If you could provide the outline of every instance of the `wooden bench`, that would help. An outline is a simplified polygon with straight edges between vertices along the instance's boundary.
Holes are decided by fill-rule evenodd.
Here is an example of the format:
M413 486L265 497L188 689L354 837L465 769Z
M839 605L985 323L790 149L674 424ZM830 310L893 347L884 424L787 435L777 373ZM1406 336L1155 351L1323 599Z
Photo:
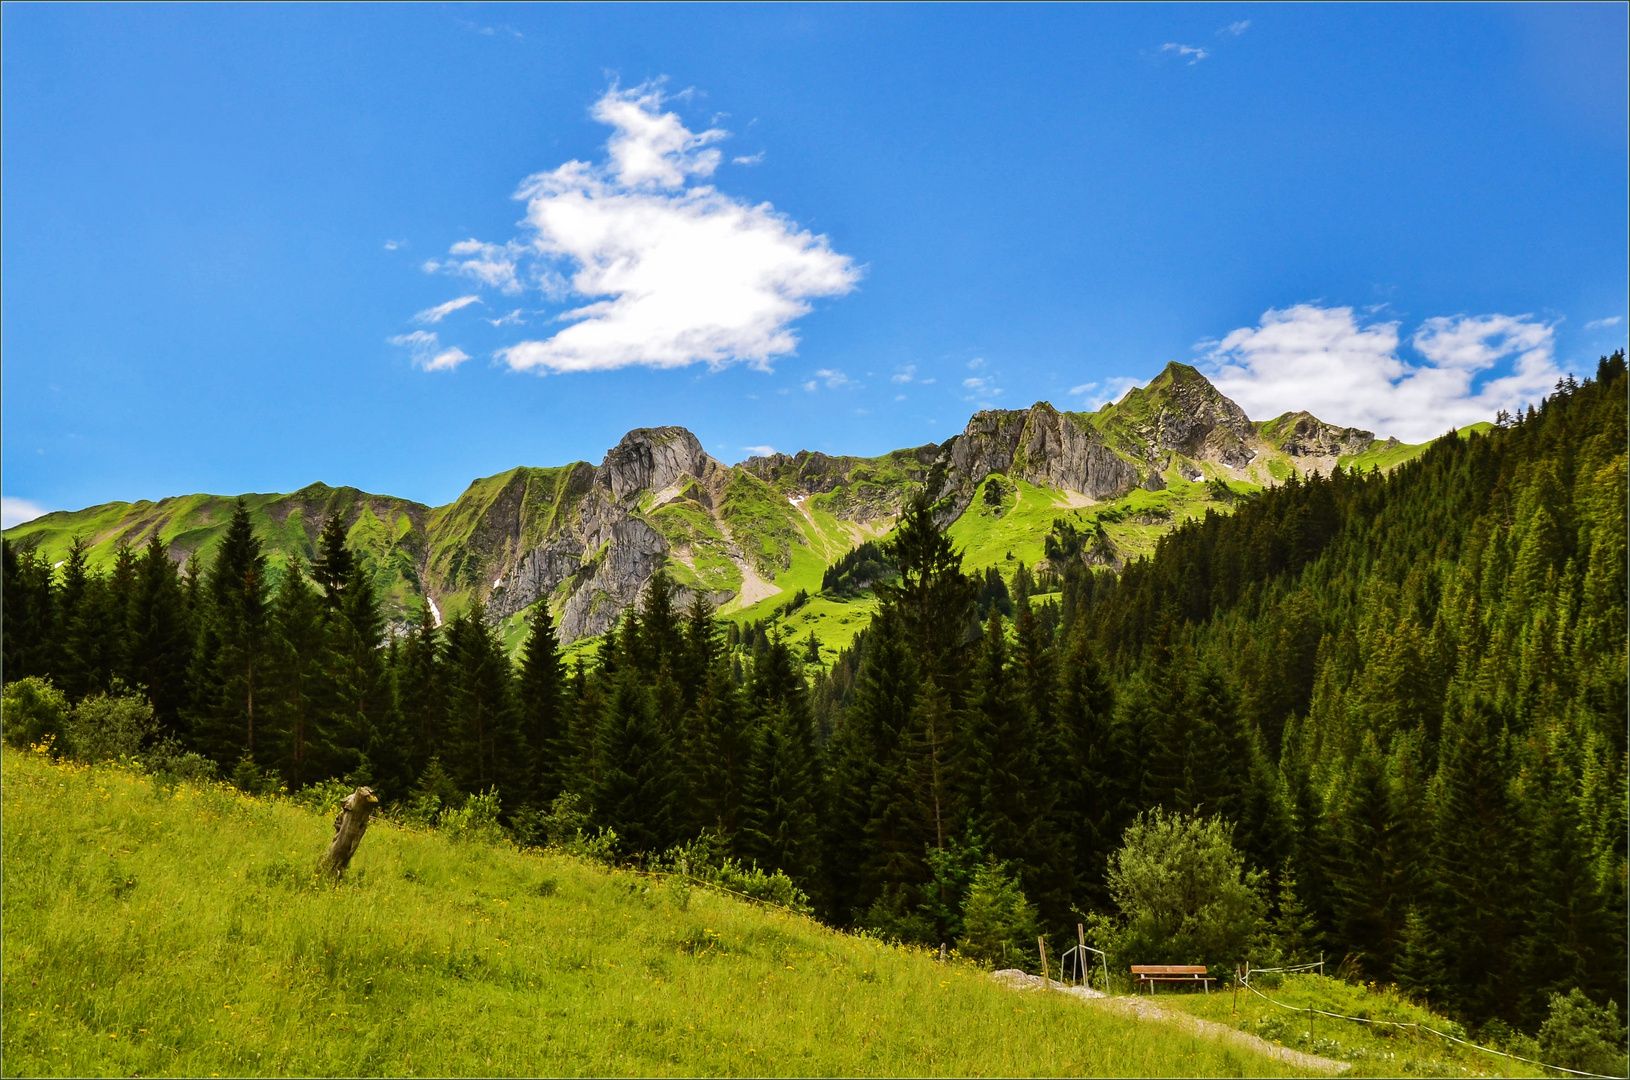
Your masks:
M1207 976L1208 967L1191 965L1133 965L1130 969L1139 985L1147 983L1153 995L1155 982L1202 983L1209 994L1210 984L1214 979Z

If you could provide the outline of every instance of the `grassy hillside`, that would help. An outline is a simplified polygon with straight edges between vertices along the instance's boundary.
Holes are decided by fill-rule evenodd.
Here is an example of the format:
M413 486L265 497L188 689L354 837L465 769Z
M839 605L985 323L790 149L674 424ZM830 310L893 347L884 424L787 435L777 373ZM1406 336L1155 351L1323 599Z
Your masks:
M215 787L166 789L129 770L61 764L4 750L4 1070L7 1075L511 1074L1296 1075L1278 1062L1164 1025L1115 1016L1069 997L1007 991L975 969L835 932L804 917L555 855L528 854L380 825L370 831L343 886L314 885L310 868L331 833L330 814Z

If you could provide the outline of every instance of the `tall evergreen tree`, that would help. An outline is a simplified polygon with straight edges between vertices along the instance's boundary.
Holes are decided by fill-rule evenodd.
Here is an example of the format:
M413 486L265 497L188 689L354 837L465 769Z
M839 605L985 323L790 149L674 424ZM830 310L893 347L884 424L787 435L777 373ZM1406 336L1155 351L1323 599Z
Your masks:
M192 633L178 572L155 528L136 569L137 583L130 610L129 673L134 683L145 688L156 719L166 730L177 731L186 700L187 669L192 647Z
M540 806L546 806L565 789L565 771L569 766L565 686L566 674L547 601L540 601L533 611L529 634L524 646L517 687L521 734L532 762L528 799Z
M265 656L269 645L269 618L266 575L267 561L260 538L255 535L247 503L240 497L207 576L205 624L193 665L192 720L194 738L200 749L217 761L230 762L245 754L256 755Z

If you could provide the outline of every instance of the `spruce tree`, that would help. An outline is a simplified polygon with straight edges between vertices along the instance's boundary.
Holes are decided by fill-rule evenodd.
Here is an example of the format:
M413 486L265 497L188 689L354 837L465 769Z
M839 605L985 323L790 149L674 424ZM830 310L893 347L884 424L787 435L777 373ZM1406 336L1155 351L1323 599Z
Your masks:
M205 624L193 665L192 723L195 742L204 753L223 764L256 754L265 659L270 635L266 573L267 561L260 538L255 535L247 503L240 496L207 576Z
M521 735L531 760L530 783L525 797L537 806L547 806L564 790L565 770L569 768L566 718L565 685L566 674L547 601L543 599L533 608L528 638L524 644L517 688Z
M615 831L627 851L657 853L670 830L669 816L672 810L669 750L654 716L650 694L630 664L616 674L602 710L596 742L597 773L591 798L596 822Z
M331 610L338 611L342 606L342 594L352 579L356 564L355 556L347 544L347 533L340 514L336 511L326 518L318 539L316 553L311 565L311 578L322 594Z
M336 758L332 729L332 693L325 665L327 658L324 601L310 583L297 556L289 561L273 602L273 644L268 653L266 670L267 710L261 761L279 772L292 791L337 772L342 762Z
M129 673L135 685L145 687L156 720L166 731L173 732L179 729L180 716L186 705L187 667L192 647L192 635L179 576L155 527L137 567L137 584L130 611Z

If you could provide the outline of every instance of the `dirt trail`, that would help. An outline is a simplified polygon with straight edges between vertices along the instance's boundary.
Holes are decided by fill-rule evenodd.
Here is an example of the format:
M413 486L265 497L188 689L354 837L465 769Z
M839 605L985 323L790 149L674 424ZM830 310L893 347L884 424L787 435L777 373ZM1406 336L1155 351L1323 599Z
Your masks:
M1229 1026L1163 1008L1148 998L1133 996L1107 996L1089 988L1067 986L1059 982L1013 969L995 972L994 978L1015 989L1036 989L1049 988L1091 1001L1096 1006L1143 1020L1169 1023L1191 1034L1208 1037L1282 1061L1293 1066L1334 1075L1346 1072L1352 1064L1285 1048Z

